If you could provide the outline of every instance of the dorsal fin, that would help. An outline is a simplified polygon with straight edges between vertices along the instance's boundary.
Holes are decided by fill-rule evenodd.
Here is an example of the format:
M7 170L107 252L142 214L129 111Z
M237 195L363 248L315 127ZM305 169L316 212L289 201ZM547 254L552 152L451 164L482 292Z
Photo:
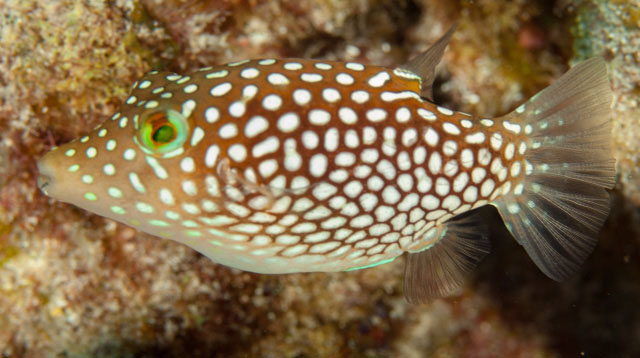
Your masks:
M433 101L432 88L435 77L435 69L441 59L453 33L458 25L454 24L439 40L425 51L405 64L398 67L411 72L420 77L422 81L421 88L421 95L431 101Z

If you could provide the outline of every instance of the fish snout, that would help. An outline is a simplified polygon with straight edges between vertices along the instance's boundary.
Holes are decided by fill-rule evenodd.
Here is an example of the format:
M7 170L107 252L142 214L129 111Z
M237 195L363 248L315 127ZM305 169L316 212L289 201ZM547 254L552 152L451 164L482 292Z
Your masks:
M53 163L55 160L55 151L51 151L46 154L38 160L37 165L39 173L37 179L37 186L46 196L54 197L56 191L55 187L56 187L55 163Z
M46 195L48 195L47 188L48 187L50 182L51 182L51 178L50 177L46 175L40 174L37 179L37 187Z

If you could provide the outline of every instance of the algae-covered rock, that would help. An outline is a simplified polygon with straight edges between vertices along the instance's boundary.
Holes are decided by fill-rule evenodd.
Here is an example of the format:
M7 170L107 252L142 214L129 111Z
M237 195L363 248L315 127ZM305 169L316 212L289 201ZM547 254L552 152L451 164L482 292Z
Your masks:
M572 31L575 37L574 48L574 62L595 55L605 56L609 62L610 76L614 93L613 116L613 140L619 172L619 183L623 195L632 201L635 206L640 206L640 36L640 1L606 1L584 1L576 10L576 16Z

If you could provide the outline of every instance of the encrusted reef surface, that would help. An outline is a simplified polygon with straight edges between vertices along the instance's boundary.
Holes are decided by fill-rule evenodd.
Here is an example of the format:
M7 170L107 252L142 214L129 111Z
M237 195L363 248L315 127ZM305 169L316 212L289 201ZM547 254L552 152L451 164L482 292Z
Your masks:
M222 1L172 0L58 1L0 0L0 313L0 357L61 357L605 357L640 357L640 158L640 56L640 3L636 0L533 1L339 0L234 0ZM130 84L150 69L186 70L205 65L257 57L307 57L348 60L385 65L400 64L435 40L454 20L460 24L442 64L435 100L449 107L486 116L504 114L557 78L569 65L594 54L606 57L615 94L613 132L619 175L611 214L594 253L577 276L558 284L541 274L501 226L496 212L489 208L486 215L495 222L493 250L459 295L420 306L407 305L402 296L402 260L370 269L345 273L268 276L242 272L217 265L182 245L161 240L45 197L35 188L36 159L51 147L85 133L112 114L125 97Z

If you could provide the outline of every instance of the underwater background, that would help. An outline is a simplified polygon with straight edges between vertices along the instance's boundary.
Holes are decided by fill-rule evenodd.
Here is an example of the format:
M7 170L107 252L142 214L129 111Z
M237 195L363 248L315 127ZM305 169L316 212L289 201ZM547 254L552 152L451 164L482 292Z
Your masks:
M417 0L0 0L0 358L62 357L388 357L427 358L463 357L640 357L640 0L475 1ZM111 116L126 97L131 84L151 69L181 71L248 58L292 57L350 61L389 66L400 65L432 43L455 22L459 24L441 64L435 92L436 104L486 117L503 115L549 84L574 64L594 55L605 57L614 94L612 133L618 173L611 214L600 235L598 246L577 275L560 284L545 277L506 231L493 207L484 209L492 225L492 251L457 295L418 306L407 304L402 293L403 260L354 272L280 275L258 275L220 266L185 246L151 236L44 196L36 187L36 160L54 145L76 138Z

